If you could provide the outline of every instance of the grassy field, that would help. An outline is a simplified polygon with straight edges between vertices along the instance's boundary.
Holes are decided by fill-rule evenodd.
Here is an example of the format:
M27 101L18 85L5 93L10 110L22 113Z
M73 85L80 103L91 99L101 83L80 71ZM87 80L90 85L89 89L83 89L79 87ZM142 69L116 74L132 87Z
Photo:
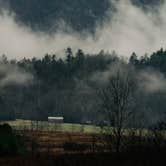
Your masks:
M20 130L27 129L36 130L38 128L39 130L48 131L54 131L71 132L78 132L93 133L97 133L101 132L101 128L97 126L91 125L73 124L66 123L60 124L48 123L47 121L43 121L35 122L37 121L24 120L18 119L14 121L6 121L0 122L0 124L2 124L6 123L10 125L13 129Z
M101 127L93 125L74 124L68 123L64 123L60 124L50 123L47 121L37 121L39 122L27 120L17 119L18 120L10 121L6 121L0 122L0 124L2 124L6 123L10 125L13 129L18 130L32 130L47 131L64 132L73 132L98 134L101 133L109 133L111 132L113 128L111 127L105 127L101 129ZM135 133L135 134L139 136L141 130L142 136L146 136L149 134L149 130L147 129L140 129L134 130ZM130 132L134 131L131 129L125 129L123 134L129 136L127 135L133 134ZM166 131L162 131L162 133L166 138Z

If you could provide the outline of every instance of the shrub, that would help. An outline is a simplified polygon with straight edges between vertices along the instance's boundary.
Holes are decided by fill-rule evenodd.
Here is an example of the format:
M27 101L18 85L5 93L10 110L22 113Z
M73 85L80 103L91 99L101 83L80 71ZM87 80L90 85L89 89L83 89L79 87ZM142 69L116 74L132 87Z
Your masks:
M13 155L20 154L24 152L24 147L20 140L15 134L12 129L8 124L3 124L5 125L0 125L0 154L1 156L8 155Z

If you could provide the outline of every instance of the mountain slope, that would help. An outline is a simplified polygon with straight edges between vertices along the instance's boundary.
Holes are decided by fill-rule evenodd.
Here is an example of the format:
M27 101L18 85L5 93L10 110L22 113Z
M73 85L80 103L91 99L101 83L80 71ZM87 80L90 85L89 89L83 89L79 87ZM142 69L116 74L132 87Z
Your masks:
M17 16L17 19L27 25L32 27L34 30L38 30L38 29L46 31L51 31L49 32L56 30L59 25L59 22L63 20L68 25L72 27L75 31L88 30L93 31L96 25L96 23L102 23L104 19L106 16L107 11L112 7L113 8L110 2L110 0L71 0L36 0L0 0L1 4L0 2L1 7L3 6L7 6L10 10L15 12ZM164 0L132 0L132 1L135 5L142 6L151 6L156 5L162 1Z

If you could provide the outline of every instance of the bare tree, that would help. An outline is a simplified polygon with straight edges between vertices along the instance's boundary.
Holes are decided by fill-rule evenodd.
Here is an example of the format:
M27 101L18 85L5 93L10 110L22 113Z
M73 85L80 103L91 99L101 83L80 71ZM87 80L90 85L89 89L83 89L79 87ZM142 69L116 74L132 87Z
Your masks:
M125 129L129 120L133 113L132 104L133 106L133 96L135 88L135 82L132 76L132 70L124 68L119 68L113 73L112 73L106 86L100 91L100 95L102 107L102 111L107 118L108 124L109 127L107 129L112 133L110 133L115 139L115 148L116 152L119 152L121 147L122 139Z

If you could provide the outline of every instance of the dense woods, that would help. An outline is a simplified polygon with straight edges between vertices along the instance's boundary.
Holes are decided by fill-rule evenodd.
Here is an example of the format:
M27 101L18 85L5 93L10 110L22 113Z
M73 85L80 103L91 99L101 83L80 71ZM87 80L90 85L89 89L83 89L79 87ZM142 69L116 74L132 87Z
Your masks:
M53 32L60 28L59 23L64 21L66 25L70 26L73 29L80 32L85 30L87 31L94 32L98 24L102 24L108 17L107 13L110 8L113 13L114 11L114 5L113 1L109 0L102 0L104 1L96 0L90 0L92 1L84 0L75 0L71 1L67 0L48 0L50 1L40 0L0 0L0 9L6 7L11 11L15 13L17 21L29 26L34 30L39 30L47 32ZM138 6L144 7L145 9L159 4L164 0L132 0L132 3ZM65 27L63 27L66 31Z
M136 122L127 124L137 127L148 127L163 120L165 117L165 111L166 105L165 100L166 96L165 93L166 55L166 51L162 49L150 55L146 55L139 58L135 53L132 54L128 61L118 57L115 52L109 53L102 51L100 53L92 55L87 54L80 50L73 52L71 48L67 48L65 52L64 58L59 58L55 55L45 55L42 59L37 58L17 60L8 60L4 54L1 58L1 67L0 71L1 79L1 96L0 101L1 107L0 114L1 120L20 119L43 120L47 120L47 116L64 116L65 122L80 123L86 123L86 121L90 121L95 124L108 123L109 119L102 110L105 108L102 106L103 100L100 93L108 86L110 86L109 81L115 74L118 70L123 71L122 77L125 75L126 71L130 71L129 75L135 83L132 92L134 92L134 96L132 100L130 98L130 105L132 105L132 111L134 111L134 116L131 117L136 120L130 120L130 122ZM17 78L14 82L12 81L13 77ZM112 111L113 107L112 105L109 111Z

